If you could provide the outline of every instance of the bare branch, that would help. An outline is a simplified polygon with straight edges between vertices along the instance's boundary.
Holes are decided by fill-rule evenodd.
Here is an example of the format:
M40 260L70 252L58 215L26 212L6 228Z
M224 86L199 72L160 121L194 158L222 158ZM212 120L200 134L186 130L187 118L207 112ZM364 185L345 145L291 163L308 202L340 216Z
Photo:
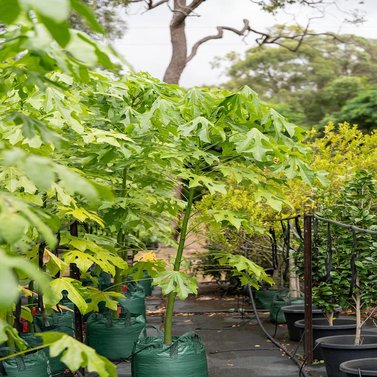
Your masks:
M239 30L231 27L223 26L218 26L217 29L218 33L214 35L210 35L203 38L196 42L192 48L191 52L187 58L187 62L188 62L194 58L200 46L210 40L219 39L223 38L224 31L230 31L238 35L242 36L246 36L247 32L251 31L249 24L249 20L245 19L243 20L244 24L243 28Z
M145 3L147 7L146 11L148 11L158 7L159 6L163 4L168 3L169 0L162 0L155 2L152 0L130 0L127 2L132 3L139 3L143 2Z
M155 3L153 3L153 0L147 0L148 10L149 10L153 9L165 3L168 3L169 0L162 0Z
M340 38L335 34L330 32L326 32L320 33L310 31L310 24L312 20L319 17L314 17L309 19L307 24L305 28L300 32L296 34L290 34L282 33L277 35L273 35L250 28L250 32L259 35L255 40L259 47L265 44L274 44L284 48L292 52L297 52L303 43L305 38L309 36L318 36L320 35L329 36L338 41L343 43L347 42ZM288 44L287 41L292 41L296 42L294 46Z
M177 25L183 23L187 17L192 16L198 16L197 14L193 14L196 8L197 8L206 0L192 0L192 1L189 5L185 5L187 1L184 1L184 5L181 4L179 0L174 1L174 8L169 7L169 8L172 12L174 14L172 22L173 25Z
M361 324L361 328L368 320L368 319L372 317L377 310L377 307L374 307L372 311L368 314L364 321Z

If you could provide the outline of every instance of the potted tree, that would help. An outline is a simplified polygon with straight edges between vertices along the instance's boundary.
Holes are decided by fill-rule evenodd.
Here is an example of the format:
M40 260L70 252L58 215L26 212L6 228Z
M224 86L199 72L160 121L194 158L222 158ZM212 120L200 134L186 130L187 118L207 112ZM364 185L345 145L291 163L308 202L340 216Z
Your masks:
M173 265L166 265L165 269L156 273L148 269L145 263L139 267L136 262L135 269L146 270L153 278L153 283L161 287L167 301L165 318L163 339L149 338L140 341L136 346L132 361L133 376L137 377L166 375L166 370L173 371L175 375L207 376L204 348L200 344L196 335L187 335L177 338L173 337L172 326L174 304L176 297L184 299L191 293L195 294L197 290L196 279L186 274L182 269L182 263L187 237L190 231L190 219L195 213L196 201L205 194L214 196L226 193L223 177L232 177L240 184L248 182L256 200L275 206L279 200L272 192L281 181L270 176L272 172L288 175L302 174L307 180L311 173L303 159L303 148L297 143L300 131L273 110L259 101L255 93L246 87L234 94L224 91L211 91L204 89L191 89L186 92L170 87L170 101L156 99L149 109L144 110L143 119L150 119L147 128L150 136L154 131L156 147L169 145L174 150L174 154L166 152L164 162L169 168L169 179L180 178L177 182L181 187L183 214L179 223L179 238ZM259 282L271 280L261 267L242 256L224 253L217 256L221 263L233 267L240 276L242 284L250 284L257 287ZM235 211L225 210L212 210L211 215L219 223L233 224L238 229L246 219ZM156 118L155 114L163 114L163 118Z
M377 298L375 294L377 254L376 243L373 238L377 235L373 231L376 215L376 203L377 193L376 184L372 174L365 170L359 170L347 182L344 189L323 214L325 216L335 218L343 223L354 224L355 228L334 227L333 233L334 245L333 266L330 272L331 281L322 286L332 289L331 293L339 297L341 306L346 309L354 310L356 315L355 333L351 335L339 335L317 339L317 344L321 349L326 366L328 376L342 376L338 366L345 360L373 357L377 348L377 335L362 335L363 326L376 309ZM359 228L371 230L366 232Z

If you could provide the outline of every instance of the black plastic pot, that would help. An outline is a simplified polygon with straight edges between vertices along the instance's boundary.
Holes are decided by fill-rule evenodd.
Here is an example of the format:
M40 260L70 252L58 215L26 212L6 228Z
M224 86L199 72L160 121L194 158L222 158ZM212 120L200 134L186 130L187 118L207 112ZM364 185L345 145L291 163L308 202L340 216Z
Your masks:
M291 305L282 307L282 311L285 316L289 335L289 339L295 341L300 341L303 331L299 328L294 325L296 321L304 320L305 305ZM313 308L312 313L312 318L323 318L323 311L320 309Z
M305 309L305 305L289 305L281 308L281 309L284 314L286 321L289 335L289 339L293 341L299 341L302 335L302 331L297 327L295 326L295 322L300 320L304 320ZM325 318L322 310L315 307L313 307L312 314L312 318ZM339 313L335 313L336 317Z
M337 335L339 336L334 336L319 338L316 342L321 349L326 368L327 376L330 377L347 377L347 374L339 369L341 364L346 361L358 359L366 359L375 357L377 354L377 335L366 335L362 337L362 344L358 345L354 345L354 335Z
M377 358L368 358L364 359L359 359L346 361L340 364L339 370L344 373L346 377L372 376L377 377Z
M174 337L172 345L164 345L162 336L154 337L148 337L141 339L136 343L132 357L132 377L164 377L168 376L181 377L208 377L208 371L206 353L204 346L196 333L187 333L179 337Z
M316 340L323 337L327 337L335 335L351 335L355 334L356 328L356 320L353 318L342 318L334 319L333 327L329 325L327 319L323 318L313 318L312 322L313 326L313 349L314 347L313 355L314 359L323 359L320 347L315 347ZM295 322L295 326L300 329L300 339L305 329L305 320L300 320Z

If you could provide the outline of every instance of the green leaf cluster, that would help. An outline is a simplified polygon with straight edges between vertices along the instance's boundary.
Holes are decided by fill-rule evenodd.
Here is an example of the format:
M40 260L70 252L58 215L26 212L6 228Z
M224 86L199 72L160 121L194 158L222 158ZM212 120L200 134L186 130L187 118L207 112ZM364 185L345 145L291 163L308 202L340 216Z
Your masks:
M377 255L377 247L376 236L357 231L353 234L351 230L334 225L330 226L331 238L331 252L329 248L326 224L319 224L315 242L316 246L313 263L315 267L313 274L314 285L313 292L315 301L319 306L327 309L339 305L344 309L354 309L357 296L361 300L362 310L366 310L377 305L377 296L374 288L377 281L376 271ZM336 195L332 195L331 201L326 201L321 212L322 216L365 229L376 230L377 204L377 190L376 181L371 173L366 170L358 170L352 177L347 180L344 188ZM326 269L331 258L330 272Z

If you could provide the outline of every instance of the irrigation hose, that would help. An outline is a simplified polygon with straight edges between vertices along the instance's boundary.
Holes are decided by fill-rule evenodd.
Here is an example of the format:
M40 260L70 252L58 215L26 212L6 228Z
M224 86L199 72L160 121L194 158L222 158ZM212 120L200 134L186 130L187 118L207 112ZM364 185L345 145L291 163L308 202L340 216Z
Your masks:
M299 370L299 377L309 377L309 376L303 368L304 364L303 362L303 364L289 351L279 342L269 334L263 325L261 321L257 311L255 302L250 285L248 285L248 291L252 305L253 311L259 326L262 330L268 339L277 347L283 350L296 365L298 366Z

